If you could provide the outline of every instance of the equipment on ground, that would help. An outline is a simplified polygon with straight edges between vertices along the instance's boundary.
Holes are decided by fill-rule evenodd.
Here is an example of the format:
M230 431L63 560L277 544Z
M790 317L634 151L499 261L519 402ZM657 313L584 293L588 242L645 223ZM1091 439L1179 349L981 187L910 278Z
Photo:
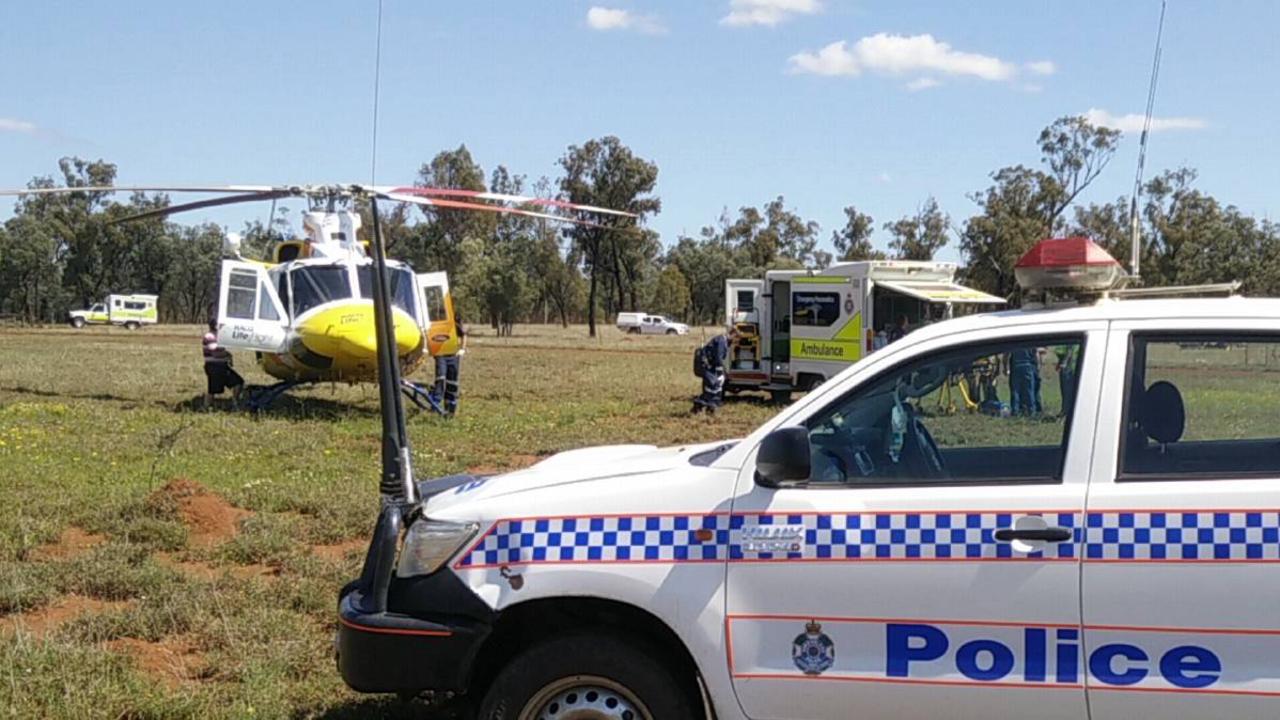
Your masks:
M909 330L967 311L1005 304L1004 299L955 283L955 263L926 261L866 261L835 264L823 270L770 270L763 279L731 279L726 281L725 310L728 321L738 332L731 348L725 391L759 390L769 392L775 400L786 400L794 390L810 390L885 343L899 316L905 318Z
M88 324L108 324L122 326L130 330L137 329L144 325L157 324L157 304L158 296L141 294L109 294L102 303L96 303L86 310L73 310L68 313L69 324L78 329Z

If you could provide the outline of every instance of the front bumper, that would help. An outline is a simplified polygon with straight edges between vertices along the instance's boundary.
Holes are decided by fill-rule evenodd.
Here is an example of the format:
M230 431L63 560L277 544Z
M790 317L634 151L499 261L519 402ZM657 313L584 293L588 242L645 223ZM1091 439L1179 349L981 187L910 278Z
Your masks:
M345 682L358 692L417 692L425 690L460 692L466 688L475 656L490 630L484 624L459 621L440 623L389 612L363 612L359 609L363 597L358 588L343 596L339 604L339 625L335 642L338 668Z
M347 685L359 692L461 692L467 687L476 656L492 628L493 612L448 569L442 569L430 576L402 579L394 577L394 565L403 522L402 509L388 504L380 514L360 578L345 586L339 595L338 620L335 647L338 668Z

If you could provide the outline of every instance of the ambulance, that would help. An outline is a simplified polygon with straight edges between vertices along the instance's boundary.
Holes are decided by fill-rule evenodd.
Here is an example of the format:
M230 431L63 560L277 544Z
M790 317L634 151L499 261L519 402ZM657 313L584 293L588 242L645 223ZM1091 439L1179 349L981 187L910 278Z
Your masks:
M335 649L344 681L358 691L396 693L469 708L481 720L604 718L612 720L986 720L1272 719L1280 716L1280 358L1280 299L1163 297L1113 291L1124 271L1086 239L1048 240L1016 268L1028 296L1021 310L979 314L930 324L852 365L742 439L680 447L614 446L567 451L524 470L493 476L463 475L420 481L414 506L384 505L360 576L340 593ZM1041 400L1026 416L948 410L944 395L991 360L1019 355L1041 359L1032 382L1019 372L999 376L994 391L1007 398L1016 379Z
M88 324L109 324L121 326L133 330L145 325L157 323L157 306L158 296L139 294L109 294L102 303L95 304L86 310L76 310L68 312L69 324L78 329Z
M726 392L757 390L769 392L775 401L788 400L794 390L812 390L887 341L888 333L899 317L906 317L908 330L973 310L998 308L1006 300L955 283L956 264L947 262L894 260L838 263L821 270L769 270L762 279L731 279L725 282L725 318L738 332L731 345L726 377Z

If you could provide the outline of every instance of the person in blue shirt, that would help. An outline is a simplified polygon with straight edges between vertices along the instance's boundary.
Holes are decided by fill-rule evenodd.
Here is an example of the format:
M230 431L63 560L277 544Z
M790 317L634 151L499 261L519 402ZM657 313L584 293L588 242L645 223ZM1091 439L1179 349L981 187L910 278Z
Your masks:
M715 336L702 348L702 393L694 399L692 413L704 411L713 415L723 402L726 363L728 358L730 344L735 331L731 328L727 333Z

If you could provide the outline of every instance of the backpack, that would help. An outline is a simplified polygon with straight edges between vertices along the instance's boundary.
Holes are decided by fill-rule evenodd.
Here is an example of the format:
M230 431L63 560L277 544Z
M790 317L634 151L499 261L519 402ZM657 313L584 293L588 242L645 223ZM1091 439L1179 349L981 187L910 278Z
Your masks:
M700 347L694 350L693 359L693 375L700 378L704 375L706 368L705 347Z

